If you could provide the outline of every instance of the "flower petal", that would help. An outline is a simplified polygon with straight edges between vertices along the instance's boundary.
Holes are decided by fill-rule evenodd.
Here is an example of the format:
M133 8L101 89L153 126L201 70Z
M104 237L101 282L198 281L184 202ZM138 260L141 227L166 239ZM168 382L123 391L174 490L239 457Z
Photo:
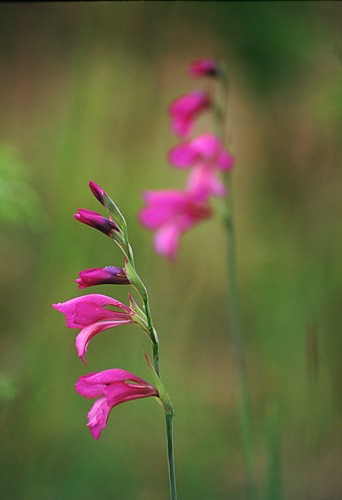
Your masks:
M93 405L88 413L88 425L95 440L99 439L101 432L105 427L111 410L119 404L132 400L153 396L158 397L158 390L139 377L129 372L119 369L111 369L100 372L93 372L79 378L75 386L76 391L84 397L91 398L102 396Z
M92 337L105 330L133 322L131 317L125 319L120 320L108 321L102 321L91 324L82 329L80 333L77 335L75 343L78 355L82 360L85 365L85 360L84 356L87 351L87 347Z
M105 387L116 382L132 381L138 384L144 384L150 386L146 381L128 371L117 368L110 369L99 372L92 372L79 378L75 386L77 392L84 397L91 398L97 397L104 394Z
M166 257L173 259L176 257L178 251L180 236L180 231L178 227L174 224L169 224L164 226L156 232L154 240L154 245L157 252L158 253Z
M88 424L87 424L94 439L97 440L100 438L101 432L106 426L109 415L112 408L107 399L105 397L96 400L87 415L88 420Z
M190 132L197 115L211 106L211 100L207 92L199 91L194 91L176 99L169 107L169 111L171 118L171 128L173 133L180 137L186 137Z
M106 306L116 307L127 313L131 313L131 309L119 301L105 295L97 294L89 294L84 296L74 298L62 303L54 304L51 306L66 315L66 327L73 328L82 328L98 320L119 317L116 315L120 314L119 319L122 313L103 308Z
M199 201L205 201L209 196L213 195L221 197L225 195L226 190L224 185L219 178L216 172L209 167L204 165L193 169L188 179L187 187Z

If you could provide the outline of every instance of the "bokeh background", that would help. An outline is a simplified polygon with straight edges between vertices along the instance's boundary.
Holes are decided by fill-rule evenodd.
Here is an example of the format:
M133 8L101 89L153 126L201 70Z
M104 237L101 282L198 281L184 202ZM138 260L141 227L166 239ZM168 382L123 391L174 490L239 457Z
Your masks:
M225 235L219 217L203 223L184 237L178 259L171 264L153 252L152 235L138 225L142 189L183 188L187 173L169 167L165 153L177 140L170 132L167 108L173 98L206 84L190 77L187 72L192 59L215 56L226 63L230 76L229 123L231 146L237 160L234 176L234 192L243 332L252 397L260 498L331 500L342 498L341 299L342 273L341 248L342 7L340 2L155 2L0 4L0 221L1 237L0 462L0 497L6 499L95 499L160 500L168 498L167 471L163 413L151 398L116 407L99 442L93 440L85 424L91 402L74 392L74 383L81 374L118 366L151 380L143 354L151 349L146 338L131 324L95 337L89 348L86 368L76 356L74 345L75 331L66 329L64 318L50 306L80 294L73 281L81 269L122 264L122 256L109 239L72 219L77 208L101 209L87 187L90 178L108 191L125 214L139 271L149 290L154 319L160 338L163 377L176 409L175 432L179 497L185 500L245 499L245 474L237 406L237 391L228 331ZM126 300L127 288L103 286L95 291ZM205 117L198 126L204 130L212 125Z

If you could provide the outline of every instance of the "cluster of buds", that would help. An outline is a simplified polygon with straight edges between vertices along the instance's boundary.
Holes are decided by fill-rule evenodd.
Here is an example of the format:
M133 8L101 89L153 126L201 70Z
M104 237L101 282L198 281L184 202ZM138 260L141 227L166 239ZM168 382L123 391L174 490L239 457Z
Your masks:
M133 323L139 326L152 342L154 347L158 344L158 339L150 319L138 305L130 294L128 294L129 306L111 297L100 294L90 294L77 297L62 303L53 304L54 308L66 316L66 327L81 329L76 338L76 349L78 355L85 365L85 356L89 342L98 333L129 323ZM154 369L146 356L154 381L154 386L137 376L124 370L117 368L91 373L80 377L75 386L77 392L87 398L97 398L88 414L88 425L94 439L98 439L106 425L110 412L116 405L128 401L152 396L158 398L166 413L172 409L170 401L158 375L158 369ZM123 252L125 265L121 268L110 266L103 268L94 268L83 270L75 281L80 289L105 284L132 285L146 304L146 290L135 269L133 254L128 238L126 221L116 205L103 189L91 181L89 186L96 199L109 211L109 216L105 217L91 210L81 209L74 216L77 220L98 230L113 239Z
M225 147L220 137L211 133L206 133L193 137L191 135L199 115L208 110L217 111L214 100L209 91L196 90L178 98L170 105L169 110L171 121L171 130L178 138L180 142L169 150L168 159L171 165L177 168L190 170L185 190L168 190L148 191L144 192L143 197L146 204L140 213L140 221L146 228L156 231L154 239L154 245L157 252L171 259L175 258L177 254L181 235L199 222L210 217L213 212L210 202L211 196L220 197L226 196L226 188L221 179L221 173L230 170L234 164L234 157ZM190 67L190 74L195 77L223 78L222 70L213 60L202 59L193 62Z

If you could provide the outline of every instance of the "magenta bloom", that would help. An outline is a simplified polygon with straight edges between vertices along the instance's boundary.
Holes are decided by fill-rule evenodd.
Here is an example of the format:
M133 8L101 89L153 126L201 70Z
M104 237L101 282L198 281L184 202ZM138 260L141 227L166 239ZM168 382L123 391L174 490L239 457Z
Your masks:
M168 156L170 163L179 168L187 168L205 164L209 165L220 170L227 170L233 167L234 162L234 158L224 147L219 137L212 134L202 134L194 139L177 145L170 150Z
M196 60L191 63L189 71L191 75L196 77L199 76L216 76L218 72L218 67L217 63L212 60L208 59L199 59L197 60Z
M194 122L199 113L209 108L211 104L211 100L208 93L203 91L194 91L190 93L182 96L171 103L169 110L171 117L171 128L173 133L182 138L186 137L190 132Z
M66 316L66 326L70 328L82 328L76 339L76 347L78 355L85 364L85 355L89 341L97 334L105 330L133 322L134 312L131 308L122 303L117 300L107 296L98 294L91 294L72 299L63 303L53 304L53 307ZM118 308L121 312L106 308L105 306L110 306Z
M77 214L74 214L75 219L100 231L109 236L115 231L119 231L118 226L111 220L93 211L85 209L79 209Z
M101 372L93 372L79 378L75 386L76 391L81 395L90 399L99 397L93 405L88 414L88 426L92 435L95 440L99 439L101 432L106 426L110 411L119 404L129 401L153 396L158 398L158 392L156 388L152 386L142 379L127 371L118 368L106 370Z
M210 195L223 196L225 193L225 188L218 176L216 171L226 171L233 167L234 162L234 158L224 147L220 139L216 136L212 134L203 134L190 141L177 145L170 150L168 156L170 163L179 168L192 168L188 183L188 190L196 194L199 199L205 199Z
M126 275L125 270L121 268L110 266L103 268L93 268L84 270L79 273L79 278L74 281L78 284L78 289L83 289L92 286L103 284L130 284L130 282Z
M143 225L149 229L156 231L154 242L155 248L158 253L170 258L175 258L178 250L179 242L181 235L199 222L211 216L212 212L210 206L197 198L195 194L185 191L167 190L161 191L146 191L143 196L147 204L140 212L140 220Z

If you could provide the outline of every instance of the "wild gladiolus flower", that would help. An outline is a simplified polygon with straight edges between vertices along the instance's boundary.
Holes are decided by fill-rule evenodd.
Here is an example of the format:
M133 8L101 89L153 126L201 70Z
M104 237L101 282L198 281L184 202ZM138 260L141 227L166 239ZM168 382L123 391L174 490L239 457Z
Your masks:
M142 379L131 373L118 368L106 370L101 372L93 372L79 378L75 386L76 391L81 395L90 399L98 397L88 414L88 425L91 433L95 440L99 439L101 432L105 427L111 410L119 404L129 401L153 396L158 398L158 392L156 388L152 386Z
M125 270L121 268L110 266L103 268L93 268L84 270L79 273L79 278L74 281L78 284L78 289L83 289L92 286L103 284L130 284L130 282L126 275Z
M184 95L177 99L170 105L169 110L171 117L171 128L173 133L182 138L187 136L190 132L194 122L199 113L209 108L211 104L211 100L209 94L203 91L194 91L185 95Z
M98 294L91 294L72 299L63 303L53 304L53 307L66 316L66 325L70 328L83 328L76 338L76 347L78 355L85 364L84 358L88 344L92 337L105 330L126 324L134 322L136 314L133 309L110 297ZM121 312L106 308L105 306L110 306L118 308Z
M196 60L191 63L189 71L191 75L196 77L199 76L216 76L218 72L219 69L217 63L212 60L208 59L199 59L197 60Z
M228 170L233 167L234 162L234 158L229 151L225 149L219 137L212 134L202 134L194 139L175 146L169 152L168 157L171 164L179 168L187 168L196 166L202 164L210 165L212 168L216 168L220 170Z
M175 258L178 250L179 242L181 235L199 222L211 216L212 212L210 206L197 198L194 194L187 191L167 190L161 191L146 191L143 196L147 204L140 212L140 220L143 225L149 229L156 230L154 242L155 248L157 252L170 258Z
M117 224L113 221L93 211L85 209L79 209L77 214L74 214L75 219L100 231L109 236L111 236L114 231L119 231Z
M168 158L171 164L179 168L192 168L188 183L188 190L197 194L198 198L203 199L212 194L219 196L225 195L225 188L218 176L216 170L225 171L231 169L234 163L234 157L224 147L220 139L216 136L212 134L202 134L194 139L175 146L169 151Z

